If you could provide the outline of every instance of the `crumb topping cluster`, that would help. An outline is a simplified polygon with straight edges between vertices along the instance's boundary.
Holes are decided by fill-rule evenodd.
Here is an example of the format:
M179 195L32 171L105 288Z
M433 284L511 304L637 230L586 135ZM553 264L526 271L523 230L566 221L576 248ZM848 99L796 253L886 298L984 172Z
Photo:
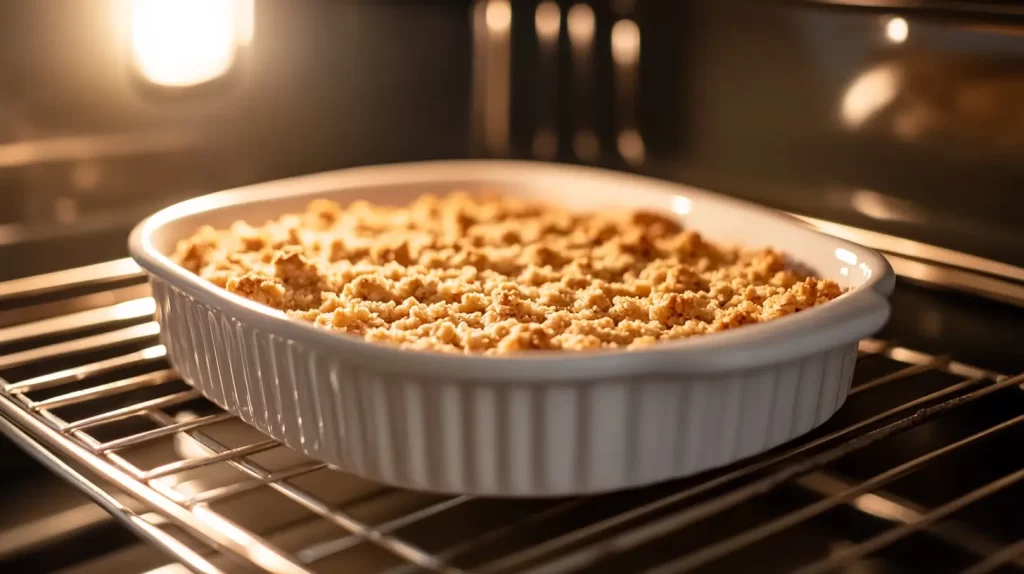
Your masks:
M575 213L545 204L504 197L481 198L457 192L443 197L423 196L405 207L383 206L359 200L344 207L332 201L314 200L302 214L289 214L256 227L241 221L222 231L206 226L178 244L174 259L185 268L227 290L323 327L409 348L456 353L503 354L532 349L634 348L775 319L834 299L843 292L835 282L805 276L786 268L783 253L770 249L747 249L713 244L662 215L647 212Z

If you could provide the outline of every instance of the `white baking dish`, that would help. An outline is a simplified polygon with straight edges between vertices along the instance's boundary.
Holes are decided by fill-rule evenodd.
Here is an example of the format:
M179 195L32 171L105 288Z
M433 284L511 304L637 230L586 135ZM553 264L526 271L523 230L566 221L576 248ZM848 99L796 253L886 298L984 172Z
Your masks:
M554 496L620 489L661 481L724 465L783 443L826 421L844 403L854 368L858 340L877 331L887 321L894 274L884 258L872 250L819 233L783 214L704 191L658 180L597 169L525 162L447 161L350 169L260 184L200 197L165 209L138 225L130 239L131 254L150 273L168 357L184 378L214 402L287 445L340 468L385 483L423 490L509 496ZM226 226L241 218L257 224L286 212L300 211L313 197L401 204L423 193L495 188L580 209L639 208L675 214L684 225L714 240L778 247L812 272L855 289L832 302L776 321L631 351L537 352L508 357L458 356L404 350L320 329L217 288L173 263L167 255L200 225Z

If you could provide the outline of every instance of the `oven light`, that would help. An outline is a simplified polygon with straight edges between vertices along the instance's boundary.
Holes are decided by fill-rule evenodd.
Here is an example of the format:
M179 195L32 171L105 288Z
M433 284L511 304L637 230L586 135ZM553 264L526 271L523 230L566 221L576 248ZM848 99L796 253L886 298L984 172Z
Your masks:
M640 30L638 25L634 21L623 19L615 23L612 28L611 35L611 51L613 60L616 64L626 66L634 66L638 63L640 55Z
M885 28L885 33L890 42L897 44L901 44L905 42L909 35L909 24L904 18L898 17L893 17L887 21Z
M535 27L538 38L547 42L553 42L557 40L561 27L561 15L559 6L554 1L545 1L538 4L535 14Z
M499 34L507 34L511 28L512 18L512 9L509 0L489 0L485 10L485 19L487 27L492 33Z
M637 130L632 128L619 132L616 141L616 146L621 156L631 165L640 165L644 162L645 156L645 147L643 139Z
M208 82L225 74L234 63L237 47L248 43L252 37L252 0L133 0L131 6L131 41L133 57L141 75L154 84L172 87L188 87Z
M592 8L585 4L575 4L569 10L567 14L567 28L571 44L577 47L583 47L589 45L594 37L596 25L594 12Z

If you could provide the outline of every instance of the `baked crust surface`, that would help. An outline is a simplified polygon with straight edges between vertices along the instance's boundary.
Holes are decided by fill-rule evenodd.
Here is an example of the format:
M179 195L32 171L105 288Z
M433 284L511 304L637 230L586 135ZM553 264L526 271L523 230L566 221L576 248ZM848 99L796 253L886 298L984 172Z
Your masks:
M768 321L830 301L843 293L834 281L805 276L787 268L784 254L772 249L750 249L714 244L660 214L642 212L576 213L545 204L504 197L477 197L457 192L443 197L423 196L407 206L393 207L357 201L345 207L328 200L313 200L302 214L287 214L256 227L241 221L221 230L205 227L179 243L172 259L190 271L227 290L323 327L409 348L455 353L505 354L532 349L632 348Z

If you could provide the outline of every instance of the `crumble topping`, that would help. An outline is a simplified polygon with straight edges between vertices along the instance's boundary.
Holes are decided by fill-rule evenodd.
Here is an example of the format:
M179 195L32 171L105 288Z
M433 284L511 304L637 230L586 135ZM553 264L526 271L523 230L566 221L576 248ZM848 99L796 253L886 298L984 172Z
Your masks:
M751 249L713 244L661 214L640 212L582 214L535 202L499 197L481 198L457 192L443 197L423 196L404 208L357 201L345 207L328 200L313 200L302 214L288 214L257 227L239 220L228 229L201 228L190 238L180 241L173 257L181 266L227 290L323 327L409 348L456 353L502 354L531 349L634 348L775 319L830 301L843 292L834 281L805 276L786 268L784 254L772 249Z

